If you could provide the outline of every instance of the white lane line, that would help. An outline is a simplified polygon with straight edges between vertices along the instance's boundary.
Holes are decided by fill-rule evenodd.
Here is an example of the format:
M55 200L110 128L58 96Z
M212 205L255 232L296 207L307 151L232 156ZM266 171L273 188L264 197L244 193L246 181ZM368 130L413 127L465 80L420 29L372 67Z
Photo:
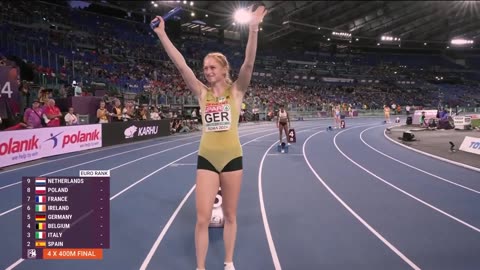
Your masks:
M20 181L18 182L17 182L10 184L0 187L0 190L3 189L16 185L21 183L21 181Z
M271 154L267 154L267 156L285 156L283 155L292 156L303 156L302 154L286 153L273 153Z
M428 203L413 195L394 185L373 173L356 162L346 155L338 146L336 142L336 137L342 133L344 131L340 132L336 135L335 136L333 140L335 146L340 153L347 159L352 163L369 174L400 192L428 207L464 225L468 227L477 232L480 232L480 229L454 216Z
M266 150L264 154L260 163L258 175L258 180L259 198L261 213L268 244L269 248L272 258L275 270L280 270L282 269L271 233L270 227L267 216L265 207L263 191L262 182L262 175L264 162L268 153L274 146L278 144L278 142L275 142Z
M305 147L307 143L312 137L316 135L321 132L318 132L313 134L307 138L303 145L303 150L304 158L308 166L312 172L320 182L332 195L335 199L339 201L341 205L347 209L357 220L361 223L372 233L389 248L411 267L416 270L420 270L420 268L416 265L407 257L392 244L379 233L360 216L331 189L326 183L317 173L310 163L308 159L305 151Z
M186 166L195 166L198 164L194 163L175 163L171 165L171 167Z
M364 130L360 133L360 139L366 146L380 154L397 162L408 167L416 170L433 177L451 184L462 188L471 191L475 193L480 194L480 191L467 187L450 180L446 179L442 177L426 171L412 165L406 163L388 155L382 152L368 144L363 138L363 133L375 127L371 127Z

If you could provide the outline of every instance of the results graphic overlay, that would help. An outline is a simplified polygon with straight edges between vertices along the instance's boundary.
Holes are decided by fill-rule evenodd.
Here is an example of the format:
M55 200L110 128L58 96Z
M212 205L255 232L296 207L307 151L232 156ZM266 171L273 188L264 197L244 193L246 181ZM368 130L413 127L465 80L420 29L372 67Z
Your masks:
M109 248L109 215L110 190L109 177L75 177L50 176L46 177L22 177L22 258L27 259L103 259L103 249Z

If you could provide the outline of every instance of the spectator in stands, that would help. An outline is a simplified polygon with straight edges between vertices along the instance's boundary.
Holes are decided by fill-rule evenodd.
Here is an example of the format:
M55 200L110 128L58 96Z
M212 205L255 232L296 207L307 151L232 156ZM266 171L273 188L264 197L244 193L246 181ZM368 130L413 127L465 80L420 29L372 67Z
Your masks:
M82 90L81 85L77 84L76 81L73 81L72 87L73 85L74 89L74 96L82 96Z
M125 104L125 106L122 112L124 121L135 120L135 110L134 105L132 101L127 101Z
M244 113L245 115L245 110L242 109L240 112L239 122L245 122L244 118L245 119Z
M77 115L74 112L74 108L72 107L70 107L68 112L65 116L64 119L67 126L70 125L77 125L79 124Z
M109 123L109 115L113 115L110 113L109 113L105 106L106 106L105 102L104 101L100 101L100 104L98 109L97 110L97 122L102 124L105 123Z
M172 119L170 122L170 133L172 134L176 133L179 125L179 123L178 119Z
M177 128L177 133L191 132L190 131L190 127L188 125L188 121L186 120L179 120L179 126Z
M196 120L198 116L197 111L197 109L193 109L191 113L191 119L192 119Z
M45 88L41 87L38 91L38 95L39 101L42 106L44 105L48 105L48 103L49 97L48 92Z
M138 110L138 114L137 119L142 120L148 120L148 112L147 107L146 107L142 105L141 104Z
M103 97L103 102L104 100L105 104L109 104L112 100L111 99L108 95L109 94L105 94Z
M230 77L230 64L222 53L208 53L203 62L205 78L208 82L208 86L197 79L193 71L187 64L184 57L170 40L165 31L165 21L158 15L152 22L160 23L154 30L168 55L182 76L188 88L196 95L202 109L204 120L210 120L211 125L207 126L207 121L201 121L205 124L198 154L196 193L197 219L195 230L195 241L197 265L197 269L205 269L205 262L209 243L208 232L215 196L220 186L222 191L224 218L224 237L225 251L224 270L234 270L233 257L237 227L236 217L237 207L243 172L241 145L238 136L237 123L239 119L239 111L252 76L256 56L259 25L266 13L265 6L258 6L254 12L252 5L249 26L249 31L244 60L239 72L237 81L233 82Z
M119 99L115 98L113 101L113 105L114 105L112 113L112 122L118 122L123 121L122 116L122 112L121 103Z
M153 107L153 111L150 114L150 119L153 120L160 120L161 118L159 114L159 111L157 107Z
M240 113L240 122L246 122L245 111L246 113L246 103L244 102L242 102L242 105Z
M55 104L55 100L53 99L48 99L48 104L44 109L44 117L48 127L56 127L60 126L60 119L62 116L62 114L60 110Z
M174 119L173 122L174 122L173 127L174 129L174 133L180 133L183 127L182 120L178 119Z
M9 127L4 130L6 131L17 130L26 128L31 129L36 128L40 128L46 125L44 121L42 107L41 109L39 100L34 100L32 104L32 108L27 108L24 113L23 117L23 121L19 123Z
M62 84L59 90L59 97L62 98L67 98L67 90L65 86L65 85Z
M22 82L19 87L20 97L20 113L23 114L24 114L25 111L29 106L31 94L30 94L28 85L26 82Z

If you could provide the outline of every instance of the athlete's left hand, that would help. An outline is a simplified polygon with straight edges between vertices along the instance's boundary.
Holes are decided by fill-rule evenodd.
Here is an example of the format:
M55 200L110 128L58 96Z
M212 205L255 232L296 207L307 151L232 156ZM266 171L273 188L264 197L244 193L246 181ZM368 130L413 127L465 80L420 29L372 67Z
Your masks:
M257 7L257 8L254 12L253 9L253 4L249 9L249 11L251 14L250 26L254 26L259 25L262 21L264 17L267 13L266 7L262 5Z

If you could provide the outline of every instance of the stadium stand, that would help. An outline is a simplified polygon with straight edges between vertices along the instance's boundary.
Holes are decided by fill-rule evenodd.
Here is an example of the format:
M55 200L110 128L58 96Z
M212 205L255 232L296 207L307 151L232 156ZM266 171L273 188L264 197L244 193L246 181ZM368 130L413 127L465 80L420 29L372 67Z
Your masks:
M3 59L13 60L22 65L20 98L16 110L11 108L8 116L4 115L3 128L17 124L22 119L23 111L31 106L34 99L54 98L64 115L72 105L69 97L77 95L98 97L97 101L107 100L107 109L111 111L113 100L118 99L124 104L133 100L136 110L143 104L149 111L154 107L160 108L162 118L176 114L184 118L190 115L193 110L198 108L196 99L188 90L163 51L159 49L157 41L146 24L131 20L117 18L70 7L41 2L16 1L2 3L0 7L2 15L0 51ZM381 112L384 105L398 104L400 109L408 105L415 108L434 107L464 107L468 110L477 110L480 102L480 97L478 93L480 56L473 54L466 57L464 61L456 61L446 53L417 52L394 50L384 51L337 44L332 53L331 44L321 44L318 50L310 50L300 47L290 49L260 47L252 85L245 101L246 119L252 119L253 111L259 112L263 119L277 109L279 104L288 104L288 110L314 116L329 116L334 104L342 104L343 111ZM185 31L175 40L197 74L201 73L201 59L209 51L221 51L230 59L234 77L241 63L243 51L240 42L222 41L200 33ZM97 121L93 115L89 121Z

